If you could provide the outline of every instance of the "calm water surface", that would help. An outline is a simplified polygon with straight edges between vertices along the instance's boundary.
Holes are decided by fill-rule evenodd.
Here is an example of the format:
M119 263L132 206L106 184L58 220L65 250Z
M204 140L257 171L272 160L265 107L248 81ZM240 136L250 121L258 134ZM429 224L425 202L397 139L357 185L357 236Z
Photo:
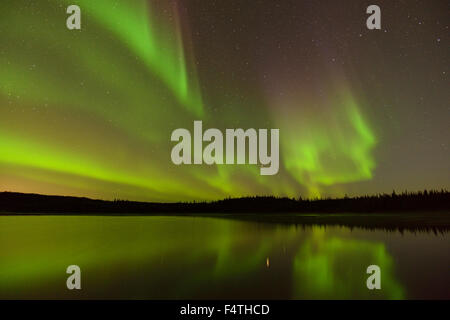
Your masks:
M2 216L0 220L0 298L53 298L62 299L133 298L137 299L160 298L192 299L201 298L295 299L350 298L386 299L425 298L450 298L450 242L448 233L434 233L388 232L381 230L350 229L345 227L303 227L299 225L277 225L199 217L148 217L48 216ZM73 264L81 266L82 290L66 290L66 267ZM366 287L366 268L373 263L381 267L381 290L369 291Z

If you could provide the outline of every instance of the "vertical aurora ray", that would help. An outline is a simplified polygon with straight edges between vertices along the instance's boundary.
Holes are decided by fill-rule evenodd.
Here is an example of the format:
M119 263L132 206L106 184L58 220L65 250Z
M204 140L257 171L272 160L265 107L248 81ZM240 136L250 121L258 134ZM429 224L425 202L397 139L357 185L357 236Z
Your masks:
M159 2L136 1L132 3L123 1L114 1L102 0L93 2L80 0L76 2L84 9L86 14L92 16L93 22L102 25L119 39L145 63L150 72L154 73L159 77L169 86L180 102L196 115L201 116L203 112L200 95L196 83L196 79L189 79L187 72L187 67L179 18L175 2L167 4ZM65 1L69 5L74 1ZM162 15L162 19L158 17L158 13Z

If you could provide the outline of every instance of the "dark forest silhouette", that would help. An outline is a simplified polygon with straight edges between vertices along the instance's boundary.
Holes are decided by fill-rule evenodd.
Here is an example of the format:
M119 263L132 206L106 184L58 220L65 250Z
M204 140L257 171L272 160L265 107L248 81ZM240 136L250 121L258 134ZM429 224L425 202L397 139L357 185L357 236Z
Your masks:
M271 196L265 197L255 197L233 198L209 202L192 202L162 203L140 202L120 200L109 201L92 199L80 197L58 196L4 192L0 192L0 214L7 215L25 214L44 215L148 215L216 217L265 223L308 226L317 225L330 226L334 225L363 228L420 232L424 231L437 233L450 231L450 194L447 190L410 193L406 192L399 194L395 193L356 197L351 198L347 197L336 199L304 199L280 198Z
M260 214L269 213L341 213L402 212L406 213L423 212L450 212L450 194L447 190L435 191L425 191L410 193L406 192L399 194L382 194L370 196L318 199L302 199L282 198L270 196L264 197L254 197L232 198L217 201L205 202L187 202L167 203L141 202L121 200L108 201L91 199L82 197L56 196L7 192L0 192L0 212L19 213L113 213L145 213L149 214L160 213L164 214L179 213L256 213Z

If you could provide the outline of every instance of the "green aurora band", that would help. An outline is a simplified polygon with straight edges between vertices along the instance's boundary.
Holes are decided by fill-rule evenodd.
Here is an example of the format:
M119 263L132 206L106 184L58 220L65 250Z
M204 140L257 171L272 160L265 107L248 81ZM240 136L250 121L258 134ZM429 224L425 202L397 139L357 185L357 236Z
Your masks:
M268 98L269 106L261 106L259 114L250 122L244 103L238 101L226 117L218 117L202 99L201 79L198 75L187 20L174 1L77 1L7 1L1 5L0 102L0 189L13 191L90 196L111 199L117 198L137 200L166 201L217 199L230 196L265 195L319 197L325 195L344 195L345 184L372 179L375 163L372 153L378 139L363 116L361 105L351 92L349 83L333 87L326 102L326 115L310 112L313 99L291 99L284 101ZM203 120L205 127L234 128L236 123L228 123L223 119L241 119L240 127L280 128L280 172L274 176L260 176L257 166L174 166L170 160L170 133L177 128L192 128L193 120ZM79 4L82 9L82 29L72 31L65 28L66 8L70 4Z

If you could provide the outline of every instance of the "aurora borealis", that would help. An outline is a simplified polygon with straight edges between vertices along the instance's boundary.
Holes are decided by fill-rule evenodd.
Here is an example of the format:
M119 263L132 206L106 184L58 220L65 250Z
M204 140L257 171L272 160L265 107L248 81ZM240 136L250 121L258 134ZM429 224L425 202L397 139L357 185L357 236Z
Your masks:
M337 196L429 188L448 188L449 159L448 128L450 92L448 88L449 38L447 5L445 1L376 1L382 11L382 30L367 30L365 9L370 3L351 0L344 7L335 1L199 1L47 0L43 1L5 0L0 5L0 190L150 201L211 200L230 196L265 195L304 197ZM259 167L250 165L176 166L170 160L170 133L177 128L191 128L194 120L202 120L205 126L217 128L278 128L280 132L280 172L273 176L260 176ZM69 4L79 4L82 14L82 30L67 30L66 9Z

